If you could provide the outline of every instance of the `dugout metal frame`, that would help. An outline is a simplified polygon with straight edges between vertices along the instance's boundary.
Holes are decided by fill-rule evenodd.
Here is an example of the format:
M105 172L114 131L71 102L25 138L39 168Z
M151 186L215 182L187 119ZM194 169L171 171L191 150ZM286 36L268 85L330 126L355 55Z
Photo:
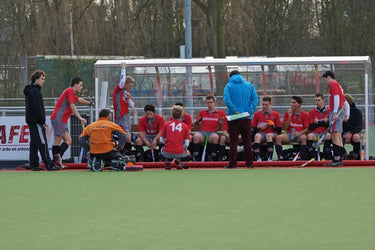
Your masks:
M96 117L98 117L99 110L104 107L110 107L108 102L110 93L102 93L103 84L107 81L103 77L103 71L112 68L121 69L121 62L125 62L127 69L139 67L146 68L152 68L156 73L156 81L158 85L157 98L159 111L163 108L161 100L163 94L161 90L160 74L159 69L162 68L185 67L186 89L187 100L191 100L190 104L193 106L193 97L191 92L192 86L191 76L193 67L198 66L207 67L210 73L212 72L211 68L218 66L233 67L239 67L260 66L262 74L262 92L264 96L268 94L267 86L266 67L288 65L310 66L314 68L316 87L314 93L319 92L320 73L318 69L321 65L328 65L328 69L335 71L335 65L355 65L361 67L362 75L364 83L364 105L365 115L364 119L366 136L365 159L369 159L369 145L371 145L372 136L373 131L369 129L374 126L374 108L372 96L372 70L371 61L369 56L340 56L336 57L276 57L272 58L260 57L249 57L239 58L235 57L221 58L204 58L182 59L147 59L125 60L98 60L95 64L95 83ZM214 94L212 79L212 75L210 75L211 94Z

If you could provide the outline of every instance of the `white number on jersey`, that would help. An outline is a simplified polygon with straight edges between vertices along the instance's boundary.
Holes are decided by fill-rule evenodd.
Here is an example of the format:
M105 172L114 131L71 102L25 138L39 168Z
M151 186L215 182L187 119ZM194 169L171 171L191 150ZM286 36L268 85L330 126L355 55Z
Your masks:
M175 131L176 130L180 132L182 131L182 123L178 123L176 127L175 121L174 123L173 121L170 125L172 127L172 131Z

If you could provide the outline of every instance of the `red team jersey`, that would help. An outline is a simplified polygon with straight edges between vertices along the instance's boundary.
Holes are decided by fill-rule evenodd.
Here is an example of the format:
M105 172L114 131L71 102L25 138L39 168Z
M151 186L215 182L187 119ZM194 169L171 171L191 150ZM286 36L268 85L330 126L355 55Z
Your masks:
M299 113L295 114L292 113L292 118L291 116L290 124L288 129L288 133L291 133L293 128L294 128L296 132L299 132L309 127L309 123L308 114L305 112L301 110ZM288 119L288 111L286 111L284 115L283 122L284 123L286 123Z
M176 154L180 154L184 153L184 149L183 146L184 140L188 140L190 137L189 129L187 125L183 122L179 120L172 120L165 123L163 128L161 132L161 137L165 137L165 145L163 148L164 151L169 153Z
M339 108L342 108L346 99L345 98L343 90L340 85L337 81L332 81L329 86L329 106L330 110L334 111L334 96L338 94L340 99Z
M317 108L314 108L309 111L309 124L313 124L314 122L315 117L317 118L319 122L324 121L326 117L327 118L329 119L329 115L330 109L325 107L322 112ZM327 127L320 126L311 131L313 133L323 133L326 131Z
M153 121L149 121L146 116L144 116L140 118L138 128L139 132L143 132L147 135L157 135L162 129L164 125L164 120L162 116L155 114L155 117Z
M202 110L198 115L198 117L202 118L201 121L201 126L200 131L207 132L217 132L218 128L220 124L220 120L222 121L224 120L226 116L224 111L220 110L215 110L215 111L211 113L207 110Z
M72 111L70 107L70 103L75 103L78 101L79 97L75 95L73 88L67 88L62 94L59 98L57 102L53 112L50 119L60 121L64 123L68 123L68 119L69 119L72 113Z
M273 121L274 125L274 127L272 126L267 126L263 131L259 131L259 132L266 133L275 133L275 127L281 127L280 117L278 112L274 111L269 112L271 113L266 113L262 110L255 112L253 118L252 123L252 127L257 127L257 126L265 123L268 124L267 120L268 121L269 120Z
M186 113L183 115L182 122L186 124L191 131L192 128L192 119L190 115ZM170 119L170 121L174 120L173 116L171 116Z
M114 111L114 116L115 120L121 119L124 115L129 113L129 107L128 103L125 99L124 95L126 91L125 89L121 89L119 86L119 84L117 84L114 90L112 95L113 99ZM132 96L131 98L130 92L126 93L128 94L129 99L133 101Z

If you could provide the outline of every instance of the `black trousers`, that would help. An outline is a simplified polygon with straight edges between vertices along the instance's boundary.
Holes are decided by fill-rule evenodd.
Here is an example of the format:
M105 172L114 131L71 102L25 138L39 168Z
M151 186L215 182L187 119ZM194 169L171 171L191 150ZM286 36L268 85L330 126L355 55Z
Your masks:
M229 163L229 164L234 167L237 165L237 148L239 140L240 133L243 141L246 166L249 167L253 165L253 155L251 139L251 119L240 119L228 122L228 131L230 139Z
M46 165L47 166L48 166L52 163L49 153L47 141L45 128L40 124L36 124L38 125L29 125L30 139L30 144L29 157L30 167L34 168L39 166L39 159L38 152L39 152L42 159Z
M118 159L124 156L116 150L113 150L106 153L95 154L91 153L90 154L91 159L94 159L92 158L96 157L100 159L104 159L103 160L108 162L110 163L112 159Z

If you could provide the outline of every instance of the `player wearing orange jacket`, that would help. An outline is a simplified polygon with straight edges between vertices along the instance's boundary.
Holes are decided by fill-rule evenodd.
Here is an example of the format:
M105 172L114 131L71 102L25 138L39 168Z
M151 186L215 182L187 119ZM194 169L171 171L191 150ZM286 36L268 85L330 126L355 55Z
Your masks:
M79 144L87 151L90 152L91 159L98 158L108 162L111 162L112 159L121 158L122 156L119 152L124 146L126 139L126 134L124 130L118 125L111 121L112 117L112 112L108 109L104 109L99 112L99 119L93 123L84 128L84 129L78 140ZM113 134L118 138L118 147L116 147L116 144L113 140Z

